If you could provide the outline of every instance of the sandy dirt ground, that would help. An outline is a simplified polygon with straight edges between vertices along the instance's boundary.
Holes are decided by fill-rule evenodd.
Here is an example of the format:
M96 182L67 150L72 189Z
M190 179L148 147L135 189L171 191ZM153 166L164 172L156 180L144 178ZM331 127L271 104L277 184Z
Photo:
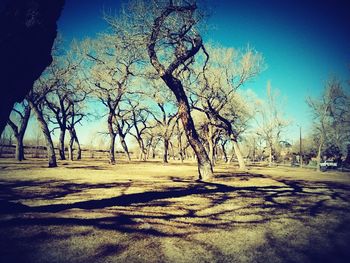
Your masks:
M232 262L349 262L350 254L350 174L338 172L319 173L306 169L283 167L250 167L247 172L240 172L232 165L218 165L215 169L215 178L209 182L196 182L196 165L187 161L183 164L174 161L166 165L159 162L122 162L112 167L103 161L91 160L69 162L60 160L58 169L46 168L46 161L30 159L20 163L10 159L0 159L0 262Z

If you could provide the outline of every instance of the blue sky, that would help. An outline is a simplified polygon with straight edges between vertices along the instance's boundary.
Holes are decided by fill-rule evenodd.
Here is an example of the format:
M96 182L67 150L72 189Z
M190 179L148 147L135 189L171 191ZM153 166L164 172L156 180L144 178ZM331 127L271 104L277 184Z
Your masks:
M306 131L310 128L311 118L308 108L305 102L306 96L316 96L320 95L327 78L335 74L345 81L350 79L350 31L348 27L350 23L349 9L350 1L339 0L325 1L298 0L292 1L273 0L255 1L250 0L238 1L209 1L205 2L210 9L212 14L208 21L209 29L204 36L205 41L212 41L225 46L240 48L249 44L264 55L268 68L253 82L247 84L245 88L251 88L261 97L265 97L266 84L269 79L273 88L278 89L286 101L284 113L295 122L290 128L290 139L296 138L298 134L297 122L301 124ZM59 30L68 41L74 38L92 37L98 32L104 30L107 26L101 18L102 10L116 12L120 6L120 0L98 0L94 1L72 0L66 0L66 5L58 24ZM349 86L344 85L347 90Z

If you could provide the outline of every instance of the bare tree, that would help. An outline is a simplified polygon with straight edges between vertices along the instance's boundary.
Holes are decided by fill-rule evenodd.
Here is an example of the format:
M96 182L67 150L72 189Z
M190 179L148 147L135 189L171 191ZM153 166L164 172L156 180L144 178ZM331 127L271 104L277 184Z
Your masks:
M88 39L83 43L83 47L86 51L86 56L89 60L90 66L92 69L86 74L90 74L89 78L92 85L91 92L106 108L108 112L107 125L110 138L109 157L110 164L115 164L115 141L117 134L113 126L116 121L116 112L128 89L128 82L133 74L133 70L140 59L136 47L133 45L126 45L121 37L115 34L111 35L101 35L98 39L89 41Z
M26 130L30 115L31 110L29 105L27 101L25 99L22 103L18 104L15 105L13 109L13 115L9 118L8 123L12 130L16 139L16 149L15 158L19 161L25 160L24 153L24 149L23 140ZM16 123L15 119L18 119L17 124ZM18 115L16 116L12 116L14 115Z
M37 80L33 88L29 93L26 98L38 121L46 142L47 153L48 157L48 163L49 167L57 167L56 156L53 143L50 131L47 122L44 117L43 110L43 103L44 99L47 94L54 86L44 82L44 78L42 75L39 80Z
M183 145L183 140L182 138L184 134L183 129L180 128L180 124L179 119L176 119L176 133L178 144L178 151L179 157L181 161L182 162L183 162L185 157Z
M77 97L76 94L81 93L76 85L72 85L80 80L79 67L82 61L82 57L75 51L76 42L72 41L70 49L63 48L63 41L61 37L58 37L53 49L53 62L46 70L46 79L53 83L52 89L50 91L44 98L45 106L48 110L45 115L49 122L55 125L54 130L59 128L60 132L58 146L60 159L65 161L65 138L67 127L67 115L73 102L73 97Z
M147 149L145 141L145 135L149 129L153 127L148 123L150 114L148 109L146 107L142 106L138 99L134 100L129 99L128 104L130 105L131 111L131 124L134 128L130 131L130 135L132 135L136 140L138 144L140 151L139 160L146 161L147 157Z
M171 93L167 90L162 89L158 87L160 83L153 81L153 89L150 88L149 97L151 97L150 106L148 110L157 124L157 128L161 137L163 141L164 152L163 157L163 162L168 164L168 159L169 143L174 130L175 124L175 118L177 117L177 113L176 108L174 104L174 100Z
M256 120L258 127L257 134L263 138L266 144L266 148L268 149L269 161L269 165L272 166L274 152L279 144L281 140L281 135L285 128L289 125L289 121L283 117L283 111L281 101L281 97L279 93L273 91L269 81L267 84L267 102L261 101L259 102L257 111Z
M70 100L68 100L68 95L64 89L59 86L49 95L45 97L45 106L50 109L54 116L47 114L47 118L52 124L57 125L60 131L58 148L59 150L59 155L61 160L65 160L65 146L64 144L65 140L65 136L67 128L67 115L69 110L71 106Z
M129 38L129 43L136 43L142 47L145 42L149 60L158 75L175 95L177 102L179 116L181 120L189 142L197 157L198 167L199 179L210 179L213 175L213 170L209 159L204 147L200 141L190 113L190 106L188 102L188 98L183 85L179 77L182 71L187 71L188 65L193 62L194 58L203 46L202 38L197 29L196 26L203 17L197 6L195 1L184 1L180 0L175 2L171 1L152 1L151 4L147 1L130 1L129 5L125 7L119 17L109 17L107 20L114 29L122 34L125 38Z
M199 18L196 14L197 6L195 2L190 3L184 1L175 6L171 0L168 4L164 5L158 14L154 17L154 21L149 39L147 45L149 58L151 63L156 70L160 77L172 91L176 97L178 104L178 113L183 125L189 142L197 157L198 165L199 179L210 179L213 175L212 166L204 147L200 141L190 113L190 107L187 96L182 83L178 76L181 71L186 69L193 59L203 46L202 39L195 27ZM173 57L166 67L159 59L161 44L169 46L169 42L174 53Z
M191 106L195 109L205 113L211 125L224 130L232 142L239 164L241 170L245 170L245 163L238 144L239 137L245 129L250 116L248 108L242 97L238 92L238 89L257 75L264 69L264 63L261 54L249 47L243 50L235 50L232 48L228 48L208 46L206 50L210 57L204 69L194 66L193 70L195 74L185 76L190 87L191 97Z
M128 161L131 161L131 159L128 147L126 141L126 136L130 131L133 126L131 116L131 111L129 110L122 110L120 106L118 106L116 110L116 118L114 123L115 127L115 129L119 137L121 145L126 155Z
M349 141L350 134L348 126L350 121L349 114L349 97L345 94L340 81L336 78L330 78L327 82L321 98L317 99L308 98L307 102L314 116L314 132L318 139L317 156L317 170L320 171L320 163L324 146L328 143L335 144L341 140L344 146L344 141ZM343 139L339 137L343 135Z
M78 99L71 98L71 105L69 111L67 115L67 131L68 129L70 135L69 146L69 158L72 162L73 158L73 147L74 141L78 147L77 152L77 160L81 160L81 152L82 152L80 144L75 127L78 123L82 123L81 122L86 115L82 109L81 111L81 108L80 103L84 101L85 97L84 95L82 98Z

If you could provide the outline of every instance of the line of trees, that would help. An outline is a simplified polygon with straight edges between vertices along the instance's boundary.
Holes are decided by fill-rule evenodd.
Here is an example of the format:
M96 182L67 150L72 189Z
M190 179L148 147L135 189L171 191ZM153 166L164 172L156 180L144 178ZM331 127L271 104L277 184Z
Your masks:
M106 117L106 131L109 137L109 163L116 164L115 147L117 136L128 160L131 160L126 137L134 138L139 148L139 161L156 157L157 149L163 149L162 157L164 164L172 157L182 161L187 158L195 159L198 164L198 179L209 180L213 175L213 169L220 159L228 162L236 158L241 170L246 170L245 157L257 160L259 144L271 164L282 148L291 147L284 139L283 134L290 122L282 113L283 109L278 103L280 96L268 82L266 101L258 100L256 95L243 89L246 84L254 80L266 67L262 54L248 46L242 49L229 48L214 44L203 44L200 27L206 15L197 5L195 1L131 1L124 6L118 16L103 16L111 29L95 38L73 43L67 49L59 37L53 50L53 63L46 69L22 104L16 104L8 123L16 139L16 159L24 160L23 139L31 111L35 115L46 141L49 168L58 166L51 134L59 130L59 159L66 160L65 137L69 133L68 158L73 161L74 143L77 149L76 159L81 159L81 149L76 126L92 114L91 105L100 107L98 118ZM323 150L333 142L344 152L344 141L349 147L349 97L342 89L339 81L334 80L329 83L321 100L307 99L315 117L315 136L320 137L317 156L320 161ZM334 132L330 133L330 126L335 127Z

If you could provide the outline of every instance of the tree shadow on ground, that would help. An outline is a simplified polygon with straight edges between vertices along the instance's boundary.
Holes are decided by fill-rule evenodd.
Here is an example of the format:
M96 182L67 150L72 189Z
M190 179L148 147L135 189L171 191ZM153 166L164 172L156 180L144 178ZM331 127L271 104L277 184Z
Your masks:
M263 225L269 222L278 220L291 219L303 222L323 214L349 213L350 186L344 184L328 182L314 182L299 180L275 179L261 174L239 173L221 173L216 175L215 182L196 182L179 177L172 176L156 187L153 182L132 181L108 183L82 183L56 180L42 181L15 181L1 182L0 211L0 229L43 227L89 227L105 231L156 237L171 237L189 239L190 235L217 230L227 231L239 227L249 228L253 226ZM82 201L68 202L70 196L84 193L90 190L102 191L107 189L111 190L115 189L120 194L108 198L94 199L84 197ZM20 203L31 198L53 200L60 199L61 203L54 203L46 205L30 206ZM107 256L117 251L124 251L126 247L121 245L116 248L114 244L106 244L101 249L99 256ZM35 234L31 237L32 243L59 237ZM267 179L267 185L244 185L255 179ZM127 191L134 187L140 192L131 193ZM70 235L81 235L74 230ZM25 189L34 189L31 193ZM270 237L272 243L277 241ZM314 258L319 258L318 253Z
M27 219L21 217L3 222L2 226L13 224L75 225L89 225L101 228L129 232L133 231L158 235L173 235L174 233L161 232L159 225L170 222L185 223L186 218L191 218L191 226L205 228L209 227L224 228L238 224L250 224L263 223L269 220L287 216L300 219L304 216L317 216L320 212L333 211L350 212L349 207L331 200L340 201L345 204L349 201L350 187L346 185L327 182L310 182L299 180L288 180L282 179L276 180L280 185L254 186L232 186L224 183L206 182L194 182L174 177L169 177L171 182L182 183L183 186L173 187L168 185L158 190L127 194L101 199L80 201L72 203L65 203L36 206L27 206L13 201L33 198L52 199L64 197L91 189L126 188L132 187L132 182L86 184L55 181L34 182L28 181L13 182L1 185L1 214L40 214L51 215L48 217ZM55 214L72 209L78 209L82 211L93 211L106 209L118 215L91 219L79 218L55 218ZM27 187L40 187L47 184L56 185L53 191L33 193L29 195L25 192L21 194L16 193L13 189ZM248 180L252 178L262 178L266 176L257 174L242 173L233 175L225 174L218 174L216 178L227 180L232 177L239 180ZM134 226L139 226L138 219L159 221L151 224L149 229L141 229ZM247 220L235 220L233 216L231 220L221 219L232 213L236 213L247 217ZM200 198L199 205L192 207L185 201L189 198ZM181 209L181 214L172 213L173 209ZM152 214L152 210L162 210ZM139 211L146 208L151 211ZM227 203L226 207L219 206Z

